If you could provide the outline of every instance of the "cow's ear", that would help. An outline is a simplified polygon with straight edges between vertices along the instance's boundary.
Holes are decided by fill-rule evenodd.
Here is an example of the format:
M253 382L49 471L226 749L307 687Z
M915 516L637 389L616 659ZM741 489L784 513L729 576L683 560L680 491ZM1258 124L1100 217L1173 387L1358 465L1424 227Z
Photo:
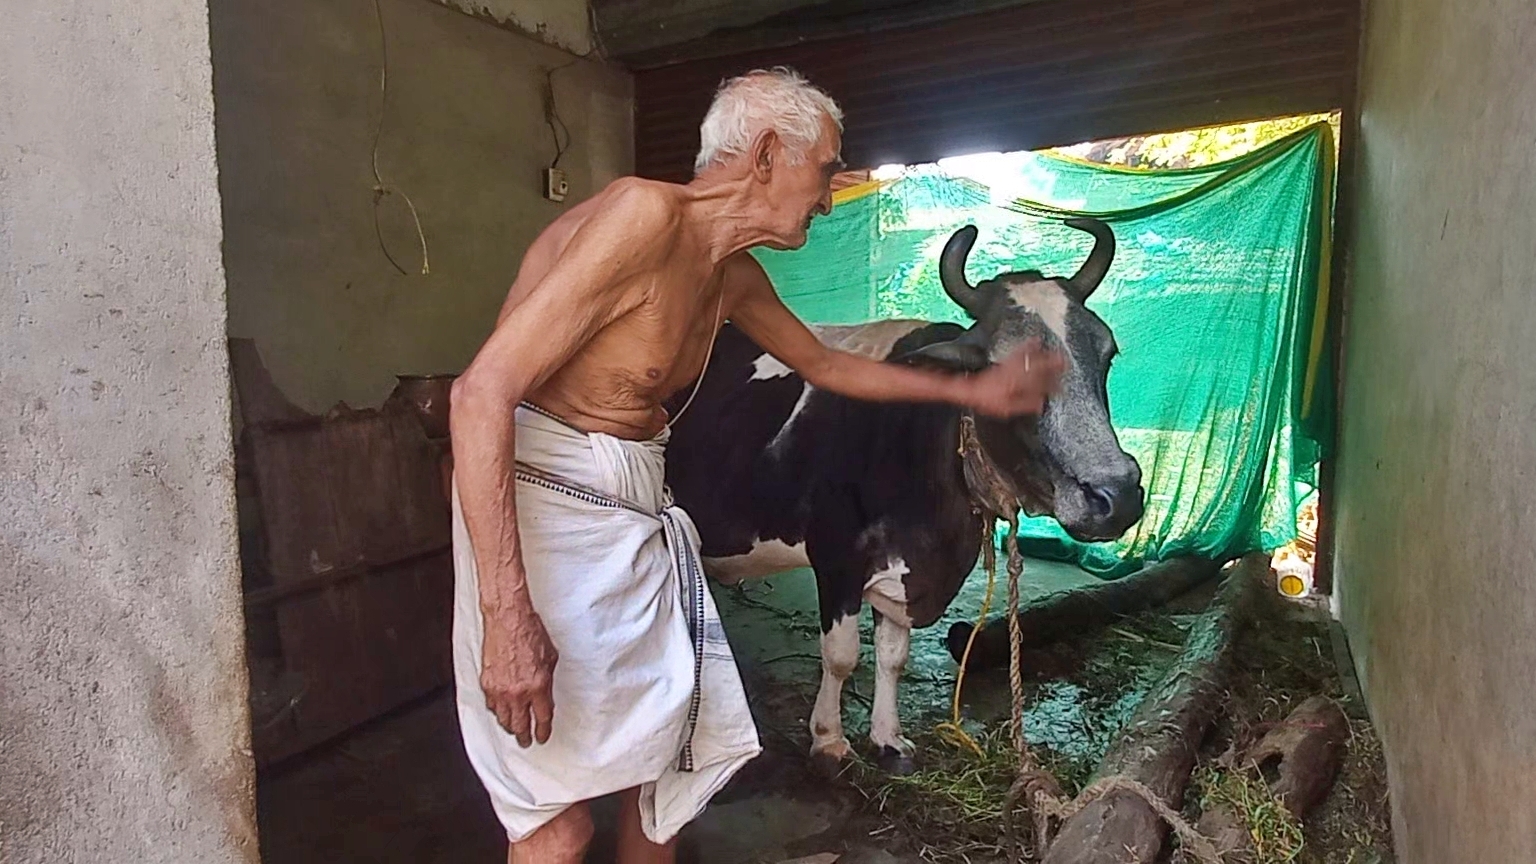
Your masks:
M900 361L914 365L932 365L956 371L978 371L987 367L991 363L985 347L967 339L961 338L953 340L930 344L914 350L903 356Z

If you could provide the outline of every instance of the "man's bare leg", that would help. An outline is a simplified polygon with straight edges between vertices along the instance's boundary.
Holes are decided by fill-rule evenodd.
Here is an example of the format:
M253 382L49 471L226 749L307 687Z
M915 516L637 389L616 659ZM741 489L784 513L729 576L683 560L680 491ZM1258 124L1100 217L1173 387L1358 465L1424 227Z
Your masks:
M594 830L588 804L583 802L572 806L524 840L511 845L508 857L509 864L581 864L593 836Z
M639 804L639 788L632 788L621 793L617 850L617 864L675 864L676 839L662 845L653 844L645 835L641 827Z

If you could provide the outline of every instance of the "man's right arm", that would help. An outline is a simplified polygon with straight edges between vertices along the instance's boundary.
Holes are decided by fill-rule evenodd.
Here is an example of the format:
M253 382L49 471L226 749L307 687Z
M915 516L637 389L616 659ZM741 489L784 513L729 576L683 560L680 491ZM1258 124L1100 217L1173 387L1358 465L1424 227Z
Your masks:
M734 261L729 280L736 294L730 320L760 347L801 375L808 384L855 399L870 401L944 402L968 407L997 418L1041 413L1047 397L1058 385L1064 358L1059 352L1044 351L1037 342L1028 343L1009 357L974 375L943 373L878 361L827 348L780 300L761 266L745 254Z
M664 249L675 225L675 212L663 193L635 184L613 191L608 205L577 230L552 266L525 292L515 285L512 292L520 296L453 387L450 419L456 486L478 569L484 632L481 684L490 710L522 746L548 740L553 713L552 678L557 655L529 598L517 535L515 491L515 408L519 401L546 381L599 331L634 307L640 297L625 288Z

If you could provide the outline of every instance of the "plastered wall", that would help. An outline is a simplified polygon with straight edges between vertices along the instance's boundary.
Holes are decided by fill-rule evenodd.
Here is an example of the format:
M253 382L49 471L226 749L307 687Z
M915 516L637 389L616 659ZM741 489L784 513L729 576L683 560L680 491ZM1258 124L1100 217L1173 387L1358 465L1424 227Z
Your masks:
M421 276L421 249L412 217L400 193L382 197L376 231L373 148L380 117L382 58L377 10L372 0L329 0L276 4L239 0L210 2L220 179L226 229L224 259L230 282L230 335L254 338L278 386L302 408L321 412L340 400L359 408L380 403L394 386L394 373L460 372L488 333L527 245L557 214L632 168L632 100L629 75L425 0L382 0L389 93L376 159L382 178L414 203L427 244L431 274ZM572 189L565 205L548 202L540 196L539 171L557 152L542 109L546 70L563 66L553 76L558 114L571 134L563 160ZM406 273L401 274L381 252L379 236Z
M56 0L9 0L0 27L0 460L0 858L6 864L256 862L239 581L237 561L223 271L206 5L200 0L150 0L106 6Z
M1536 861L1536 504L1536 135L1536 5L1526 0L1372 0L1367 5L1362 73L1359 195L1349 300L1338 500L1338 600L1388 761L1399 860L1405 864L1498 864Z

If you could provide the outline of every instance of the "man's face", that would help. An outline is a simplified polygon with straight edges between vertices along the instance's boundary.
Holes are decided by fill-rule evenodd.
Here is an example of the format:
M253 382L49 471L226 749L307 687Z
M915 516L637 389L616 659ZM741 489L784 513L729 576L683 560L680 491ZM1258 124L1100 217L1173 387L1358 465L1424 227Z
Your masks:
M797 164L789 164L788 153L782 144L773 168L768 191L776 213L781 219L777 232L783 248L800 248L806 241L811 221L817 215L830 213L832 205L830 185L833 176L845 168L840 156L841 135L831 118L823 115L821 136Z

